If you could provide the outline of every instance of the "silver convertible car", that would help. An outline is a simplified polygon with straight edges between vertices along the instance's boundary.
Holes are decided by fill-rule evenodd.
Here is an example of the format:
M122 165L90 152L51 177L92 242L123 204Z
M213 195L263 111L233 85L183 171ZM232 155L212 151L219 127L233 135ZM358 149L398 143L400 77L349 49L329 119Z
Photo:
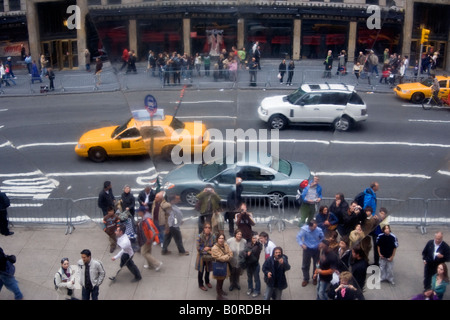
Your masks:
M282 202L284 195L296 195L299 185L302 181L311 177L310 169L304 163L284 160L268 154L264 161L254 161L250 159L242 160L235 160L234 163L229 164L224 161L204 164L184 164L167 174L162 180L162 188L168 193L175 193L180 195L182 201L192 206L195 206L197 200L196 195L208 185L212 185L218 195L225 201L228 195L234 190L237 176L241 177L243 189L242 196L261 196L270 195L269 199L272 205L277 206Z

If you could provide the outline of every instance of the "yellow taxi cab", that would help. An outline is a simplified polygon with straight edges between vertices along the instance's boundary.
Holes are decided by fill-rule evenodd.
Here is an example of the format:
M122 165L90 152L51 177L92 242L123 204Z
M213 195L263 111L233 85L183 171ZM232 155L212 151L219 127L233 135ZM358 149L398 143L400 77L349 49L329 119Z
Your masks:
M431 89L432 81L432 77L426 79L421 82L409 83L405 83L397 85L394 89L395 94L399 97L410 101L413 103L421 103L425 98L429 98L432 94ZM447 97L450 91L450 83L449 85L450 78L446 76L435 76L438 80L440 85L440 89L439 96L441 98Z
M147 110L138 110L132 112L133 116L126 122L122 125L105 127L88 131L82 135L75 148L75 151L79 156L88 158L95 162L104 162L108 157L119 156L150 155L151 157L159 155L166 159L170 159L172 150L176 145L185 146L190 139L191 152L203 152L209 142L209 134L204 124L200 122L183 122L172 116L168 115L164 115L164 109L158 109L152 120Z

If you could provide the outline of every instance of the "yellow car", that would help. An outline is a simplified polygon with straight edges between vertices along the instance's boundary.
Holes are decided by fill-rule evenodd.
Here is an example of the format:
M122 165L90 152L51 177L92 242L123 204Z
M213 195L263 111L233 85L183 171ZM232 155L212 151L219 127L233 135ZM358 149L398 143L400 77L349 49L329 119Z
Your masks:
M413 103L421 103L426 98L431 97L432 91L431 93L432 78L428 78L421 82L409 83L405 83L397 85L394 90L395 94L399 97L410 101ZM447 97L450 91L450 83L449 85L450 78L446 76L436 76L439 82L440 86L439 98Z
M87 157L95 162L104 162L108 157L117 156L151 155L151 157L160 155L168 160L171 158L171 150L178 144L183 147L190 144L191 148L191 152L203 152L209 142L209 134L204 124L191 122L182 122L173 116L165 115L161 108L155 115L151 124L149 113L145 110L132 111L133 117L121 126L113 126L96 129L84 133L79 140L75 148L75 152L82 157Z

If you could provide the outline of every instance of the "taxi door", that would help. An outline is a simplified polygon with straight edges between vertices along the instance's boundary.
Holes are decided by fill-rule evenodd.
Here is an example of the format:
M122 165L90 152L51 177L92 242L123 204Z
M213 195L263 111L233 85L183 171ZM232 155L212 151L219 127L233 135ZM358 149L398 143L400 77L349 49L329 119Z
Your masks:
M111 155L142 155L147 153L144 143L139 131L136 127L128 128L121 133L115 137L113 139L110 146L110 150L107 150L107 153Z

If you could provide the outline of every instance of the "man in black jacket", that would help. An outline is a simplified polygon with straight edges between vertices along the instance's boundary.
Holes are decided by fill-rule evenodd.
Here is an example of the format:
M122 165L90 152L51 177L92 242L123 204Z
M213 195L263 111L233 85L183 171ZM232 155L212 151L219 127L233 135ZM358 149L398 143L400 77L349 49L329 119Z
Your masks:
M110 181L105 181L103 190L99 193L98 202L98 207L102 210L103 214L103 216L107 215L108 211L107 209L110 207L115 207L115 198L112 191L112 186Z
M7 236L15 234L9 230L8 226L8 222L7 209L10 205L10 201L6 194L4 192L0 192L0 232L1 234Z
M16 300L23 300L23 295L19 288L18 283L14 276L14 267L11 265L15 263L16 259L15 255L6 255L0 246L0 292L3 285L9 290L13 292Z
M450 248L448 244L443 240L443 233L439 231L435 235L433 240L428 241L425 247L422 252L422 254L424 265L424 288L431 287L431 279L433 275L437 272L437 266L441 263L450 262Z
M273 251L273 255L264 261L262 269L264 275L264 279L267 285L264 300L270 300L271 297L275 300L281 300L282 290L286 289L288 286L285 274L286 271L290 270L291 266L289 264L287 256L283 254L283 251L281 247L276 247Z

